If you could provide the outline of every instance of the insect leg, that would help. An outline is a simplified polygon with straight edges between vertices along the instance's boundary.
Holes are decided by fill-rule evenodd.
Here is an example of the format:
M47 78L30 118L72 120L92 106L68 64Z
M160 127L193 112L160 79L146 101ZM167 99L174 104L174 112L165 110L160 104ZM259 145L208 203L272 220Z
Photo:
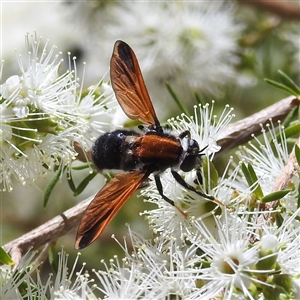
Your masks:
M154 175L155 181L157 188L158 191L162 198L167 202L173 206L185 217L187 217L187 214L180 209L179 207L174 204L174 201L173 201L166 196L164 195L163 190L162 184L160 179L159 175Z
M196 193L201 196L210 200L215 200L215 198L213 196L209 195L206 194L198 191L192 186L187 183L176 171L172 170L171 171L171 172L176 181L180 184L187 189L188 189Z
M174 202L163 194L163 189L161 181L159 175L154 175L155 181L157 188L158 191L162 198L166 201L173 206L175 205Z
M190 132L191 131L187 130L185 131L180 134L179 133L179 138L182 139L187 136L189 139L191 137Z
M203 180L201 172L198 168L196 171L197 180L196 178L194 181L194 183L202 185L203 184Z

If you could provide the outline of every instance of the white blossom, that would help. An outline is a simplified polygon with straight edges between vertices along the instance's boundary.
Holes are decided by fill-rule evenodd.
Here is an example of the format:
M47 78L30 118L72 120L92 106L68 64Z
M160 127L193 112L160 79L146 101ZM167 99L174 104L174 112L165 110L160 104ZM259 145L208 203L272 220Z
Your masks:
M66 168L76 157L77 153L74 148L74 141L79 142L83 149L88 149L95 138L109 127L110 111L115 105L115 100L112 96L112 89L101 80L98 85L90 88L87 93L79 83L77 78L76 61L70 62L69 70L62 74L58 73L62 62L61 53L56 53L56 45L50 48L47 41L44 47L40 48L41 38L26 35L27 53L25 57L18 55L20 74L9 77L0 87L1 101L0 105L1 117L0 146L0 182L4 191L12 191L14 178L23 184L33 182L38 178L45 176L48 172ZM100 118L103 114L106 118Z

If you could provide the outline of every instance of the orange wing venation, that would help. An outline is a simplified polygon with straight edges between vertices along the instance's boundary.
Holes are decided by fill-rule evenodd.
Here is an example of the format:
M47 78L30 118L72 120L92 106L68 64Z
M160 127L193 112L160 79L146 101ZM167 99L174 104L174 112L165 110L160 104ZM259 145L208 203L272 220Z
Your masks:
M124 41L117 41L114 46L113 54L110 63L110 73L112 86L118 101L127 116L132 119L136 119L145 124L160 126L160 124L158 120L144 81L137 59L133 50Z
M95 197L89 205L82 219L78 229L75 245L75 249L81 249L86 247L95 241L127 200L147 178L149 174L147 174L143 171L134 171L136 172L122 173L118 174L109 182L105 185L103 189L98 192Z

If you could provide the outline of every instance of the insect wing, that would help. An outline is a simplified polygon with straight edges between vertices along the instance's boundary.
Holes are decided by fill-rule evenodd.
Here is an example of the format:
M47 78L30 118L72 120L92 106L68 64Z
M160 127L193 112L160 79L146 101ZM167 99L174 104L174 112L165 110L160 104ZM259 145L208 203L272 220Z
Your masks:
M112 86L118 101L127 116L132 119L137 119L145 124L154 125L159 128L160 124L158 120L144 81L137 59L133 50L124 41L117 41L114 46L112 57L110 63L110 73Z
M86 247L95 241L120 209L128 199L148 177L144 172L139 171L137 172L122 173L118 174L99 191L86 210L78 229L75 245L75 249L81 249Z

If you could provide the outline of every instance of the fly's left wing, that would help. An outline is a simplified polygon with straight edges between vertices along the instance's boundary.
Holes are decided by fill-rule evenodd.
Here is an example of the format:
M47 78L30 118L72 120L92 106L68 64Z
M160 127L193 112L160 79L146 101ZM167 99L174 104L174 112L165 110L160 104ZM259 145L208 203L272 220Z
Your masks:
M87 208L79 226L75 244L75 249L81 249L86 247L95 241L100 235L112 219L128 199L147 178L149 174L145 174L145 172L139 171L134 171L136 172L122 173L118 174L99 191Z
M124 41L116 41L113 52L110 64L110 73L112 86L118 101L123 110L128 117L135 120L136 119L145 124L154 125L159 128L160 124L158 120L144 81L137 59L133 50Z

